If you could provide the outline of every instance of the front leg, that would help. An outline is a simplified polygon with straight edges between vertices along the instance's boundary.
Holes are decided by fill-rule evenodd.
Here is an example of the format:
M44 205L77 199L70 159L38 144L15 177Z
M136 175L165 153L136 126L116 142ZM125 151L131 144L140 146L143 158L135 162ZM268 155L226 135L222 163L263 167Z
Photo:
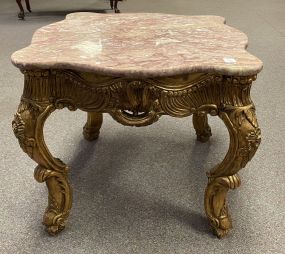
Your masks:
M46 182L49 194L48 197L48 206L45 212L43 220L43 224L46 225L48 233L52 235L56 234L64 229L65 223L72 205L72 191L67 177L68 167L61 161L51 155L44 141L43 132L43 127L47 117L56 109L52 104L40 103L30 100L22 99L17 112L12 123L14 133L18 140L21 147L32 159L38 163L34 175L36 180L40 182Z
M229 189L234 189L240 185L240 179L236 173L248 163L254 155L261 141L261 135L256 118L254 104L249 104L251 105L237 107L235 106L222 106L219 110L219 116L224 122L230 134L230 144L228 152L224 160L211 171L208 174L209 181L205 193L205 211L215 232L218 237L224 237L232 226L226 202L226 196Z
M24 19L24 15L25 16L23 7L21 3L21 0L16 0L17 3L19 7L20 11L18 14L18 18L20 19Z

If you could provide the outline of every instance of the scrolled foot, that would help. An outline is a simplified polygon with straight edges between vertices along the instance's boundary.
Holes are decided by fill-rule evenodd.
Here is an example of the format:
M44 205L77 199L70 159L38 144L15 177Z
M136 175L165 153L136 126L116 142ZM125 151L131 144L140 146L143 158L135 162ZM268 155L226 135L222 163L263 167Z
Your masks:
M218 228L217 230L216 228L214 233L219 239L220 237L220 239L224 237L228 234L229 230L227 229L222 229Z
M65 223L69 215L69 212L71 208L72 196L71 188L69 184L66 172L59 172L51 170L38 166L35 170L34 174L35 178L38 182L46 182L47 187L49 192L48 201L48 206L44 214L43 219L43 223L46 227L47 232L51 235L55 235L62 231L65 227Z
M215 235L219 238L222 238L226 236L232 228L232 221L228 212L229 211L223 211L224 215L220 215L220 217L216 218L212 219L214 218L209 219ZM227 207L226 206L223 208L227 210Z
M98 139L100 132L99 130L93 128L89 128L89 127L85 125L83 128L83 134L84 138L88 141L93 141L97 139Z
M234 189L240 186L240 180L238 175L234 175L232 176L213 178L215 179L209 178L209 182L206 189L205 196L205 209L207 217L208 217L215 234L217 237L221 238L228 234L229 230L232 228L232 224L227 205L226 200L226 196L229 189Z
M120 10L116 8L115 9L115 13L120 13Z
M208 140L209 142L209 140L212 135L210 126L207 126L209 127L205 129L203 133L197 133L197 141L204 143L206 143Z
M46 231L47 231L49 235L54 236L61 232L65 227L65 219L61 217L59 217L53 213L51 212L46 212L43 219L43 225L47 226L46 227Z

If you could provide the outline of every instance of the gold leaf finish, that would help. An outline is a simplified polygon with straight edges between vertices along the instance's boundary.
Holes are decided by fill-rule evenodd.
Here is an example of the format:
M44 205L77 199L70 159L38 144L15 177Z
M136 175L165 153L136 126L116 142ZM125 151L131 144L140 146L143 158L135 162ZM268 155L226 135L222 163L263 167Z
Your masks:
M209 181L205 193L205 206L206 214L217 236L221 237L227 234L232 225L226 202L227 190L237 188L240 184L240 180L237 174L240 169L246 166L247 162L253 157L260 143L260 130L256 119L255 108L250 97L251 84L257 76L245 76L239 77L222 75L211 73L197 73L168 77L137 79L107 76L84 72L77 72L69 70L23 70L25 77L25 84L22 99L12 124L15 135L18 139L21 147L38 165L35 170L35 177L38 182L45 182L49 191L48 205L43 222L47 227L48 232L53 235L57 233L63 229L72 204L72 193L68 178L68 167L61 161L51 155L44 141L43 128L46 119L55 109L61 109L65 107L72 111L78 109L87 112L87 121L83 129L84 137L90 141L98 138L103 119L103 113L109 113L115 120L124 125L135 126L145 126L153 123L163 115L169 115L175 117L186 117L193 114L193 124L199 141L206 142L212 134L206 115L217 116L226 124L230 137L229 149L223 161L207 173Z
M45 212L43 222L47 227L48 232L53 235L64 229L65 223L72 205L72 191L67 178L68 167L62 162L51 155L45 144L43 136L43 128L45 120L55 109L54 105L44 103L46 102L33 101L23 97L16 114L12 123L14 133L18 139L21 147L32 159L38 163L38 165L35 170L35 179L39 182L46 182L49 191L48 206Z
M87 121L84 127L83 128L83 134L85 139L89 141L92 141L98 138L102 124L103 120L103 115L102 113L92 112L88 112L87 115Z

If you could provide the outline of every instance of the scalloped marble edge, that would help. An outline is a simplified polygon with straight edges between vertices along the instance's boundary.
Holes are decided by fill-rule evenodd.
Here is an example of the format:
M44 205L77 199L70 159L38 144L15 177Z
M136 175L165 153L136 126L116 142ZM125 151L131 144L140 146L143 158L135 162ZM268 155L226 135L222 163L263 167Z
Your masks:
M113 14L107 14L83 12L82 13L78 12L67 15L64 20L57 22L51 24L37 29L33 36L31 43L29 46L15 52L11 56L12 63L18 68L22 70L37 69L69 69L77 71L97 73L102 75L117 76L133 78L137 78L160 77L180 75L190 73L204 72L205 73L214 73L226 75L241 76L255 75L261 71L263 67L263 62L253 55L249 53L246 49L248 45L248 37L244 33L233 27L225 25L226 21L224 17L212 15L198 15L192 16L156 13L135 13ZM60 24L68 20L74 20L77 18L82 19L97 15L111 16L115 15L120 16L129 16L134 14L145 15L149 14L154 15L164 15L185 17L208 18L215 21L216 23L220 23L244 35L245 40L242 44L243 49L239 47L239 50L243 50L245 54L253 58L256 62L256 64L246 68L246 69L240 66L231 65L225 66L205 65L197 65L185 66L182 68L174 68L176 67L161 69L159 71L150 69L146 70L122 69L109 67L111 68L96 66L91 66L87 62L86 64L75 62L73 63L69 61L68 62L60 61L61 62L48 61L44 62L40 61L38 62L34 61L30 63L18 60L18 55L24 50L31 48L35 40L43 29L51 25Z

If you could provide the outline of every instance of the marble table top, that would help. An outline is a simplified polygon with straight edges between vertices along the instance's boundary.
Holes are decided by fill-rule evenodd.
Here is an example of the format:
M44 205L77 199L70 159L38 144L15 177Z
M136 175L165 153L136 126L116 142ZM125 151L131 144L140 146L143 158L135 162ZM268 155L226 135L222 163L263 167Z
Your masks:
M262 68L262 62L257 58L246 51L248 40L247 36L238 30L224 24L226 19L218 16L188 16L152 13L101 14L93 13L75 13L67 15L65 20L42 27L35 32L30 46L15 52L12 56L12 63L20 69L70 69L87 72L91 72L114 76L135 77L159 77L198 72L213 72L226 75L236 75L243 76L257 74Z

